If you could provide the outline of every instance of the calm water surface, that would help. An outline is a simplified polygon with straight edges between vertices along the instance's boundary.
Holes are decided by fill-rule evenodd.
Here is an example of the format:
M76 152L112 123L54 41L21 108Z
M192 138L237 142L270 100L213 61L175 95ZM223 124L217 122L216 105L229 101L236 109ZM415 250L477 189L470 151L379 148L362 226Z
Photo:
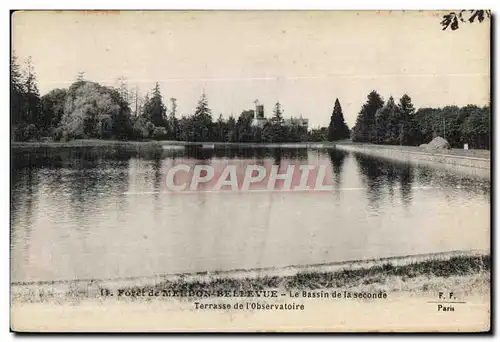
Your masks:
M141 153L103 149L74 148L45 150L37 153L12 151L11 232L11 281L29 281L148 276L175 273L313 264L414 254L489 248L490 212L490 182L444 171L395 163L333 150L220 150L197 153L188 151ZM164 177L171 166L183 163L212 165L217 171L229 164L236 164L240 167L251 164L286 166L292 164L326 165L326 179L338 190L329 192L285 193L277 191L264 193L198 193L182 194L150 193L157 190L165 190Z

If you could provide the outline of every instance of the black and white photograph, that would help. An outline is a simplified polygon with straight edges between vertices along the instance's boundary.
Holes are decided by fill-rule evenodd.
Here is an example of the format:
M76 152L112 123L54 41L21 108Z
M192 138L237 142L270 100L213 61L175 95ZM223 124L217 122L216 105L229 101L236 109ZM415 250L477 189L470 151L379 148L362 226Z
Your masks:
M439 10L18 10L10 12L10 325L13 332L486 332L491 330L491 153L492 146L491 63L492 10Z

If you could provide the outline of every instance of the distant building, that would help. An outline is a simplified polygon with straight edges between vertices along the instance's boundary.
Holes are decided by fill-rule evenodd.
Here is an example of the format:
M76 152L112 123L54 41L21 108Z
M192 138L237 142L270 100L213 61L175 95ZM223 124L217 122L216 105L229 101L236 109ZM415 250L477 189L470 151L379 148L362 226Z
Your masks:
M261 104L257 104L256 107L256 118L264 118L264 106Z
M263 128L268 121L268 119L264 117L254 117L254 120L252 121L252 125L255 126L262 128Z
M255 126L262 128L266 124L268 120L265 118L264 111L264 105L260 104L258 100L253 101L255 105L254 120L252 121L252 125Z
M284 125L287 126L294 126L294 125L303 127L308 128L309 121L307 118L303 118L301 114L299 118L295 118L293 117L284 119Z
M259 101L255 99L255 109L253 118L252 125L262 128L264 127L266 123L272 120L265 117L264 105L259 103ZM298 126L308 128L309 121L307 118L303 118L301 114L299 118L290 117L292 118L285 118L283 124L285 126Z

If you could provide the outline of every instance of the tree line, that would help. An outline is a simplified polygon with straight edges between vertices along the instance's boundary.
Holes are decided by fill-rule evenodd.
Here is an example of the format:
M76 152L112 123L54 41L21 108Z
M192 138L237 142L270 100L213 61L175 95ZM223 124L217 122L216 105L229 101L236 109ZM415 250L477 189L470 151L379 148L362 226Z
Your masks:
M345 122L339 98L335 102L328 127L309 128L296 124L284 124L282 104L278 102L274 105L272 117L262 126L253 124L255 110L243 110L238 117L230 116L226 119L221 114L214 120L206 94L202 94L192 114L179 117L177 110L177 100L173 97L168 100L169 106L165 104L158 84L142 98L130 91L123 79L118 87L105 86L85 79L82 72L68 88L52 90L43 96L39 94L36 76L32 62L28 58L22 70L14 54L11 61L11 136L14 141L24 141L46 139L65 141L73 139L165 140L204 142L253 142L258 143L309 142L337 141L351 138L353 141L380 144L417 145L429 142L435 136L444 136L455 148L467 143L476 148L489 148L490 122L489 107L466 106L462 108L451 106L440 108L421 108L416 111L408 95L404 95L397 104L391 96L386 104L377 91L372 91L360 111L354 126L351 131Z
M253 125L254 110L243 110L237 118L231 115L226 119L220 114L214 121L206 94L202 94L193 113L187 116L178 117L176 98L169 98L170 108L165 104L158 84L141 100L128 90L126 83L122 81L118 87L110 87L86 80L83 73L79 74L76 79L68 88L52 90L44 96L40 96L32 61L28 60L23 71L18 63L16 57L12 55L11 66L11 136L14 141L22 141L48 139L63 141L74 139L164 140L173 140L199 142L257 142L272 143L318 141L325 141L332 137L339 138L337 133L332 134L324 127L308 130L308 128L297 124L284 125L283 110L280 101L274 105L272 117L262 126ZM348 138L348 129L343 120L340 105L337 100L335 105L336 123L340 112L344 137ZM332 123L329 131L336 131Z
M386 103L376 91L369 92L369 94L358 115L355 125L352 130L352 141L379 144L416 146L427 143L437 136L445 138L452 147L462 148L464 144L469 144L470 148L485 149L490 149L490 106L481 107L474 105L468 105L463 107L453 106L446 106L442 108L420 108L416 110L409 96L405 93L397 103L391 95Z

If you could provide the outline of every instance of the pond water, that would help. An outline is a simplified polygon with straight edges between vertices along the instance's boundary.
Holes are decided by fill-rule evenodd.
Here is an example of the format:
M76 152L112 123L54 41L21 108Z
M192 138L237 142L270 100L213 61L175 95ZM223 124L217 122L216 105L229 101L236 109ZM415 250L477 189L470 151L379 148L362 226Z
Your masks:
M73 148L43 149L36 151L12 150L11 199L11 277L13 282L83 279L102 279L149 276L178 273L304 265L428 253L475 249L490 250L490 181L452 173L448 171L385 161L356 154L350 154L336 150L278 149L219 149L208 151L164 151L142 152L112 148ZM177 194L164 191L165 175L173 165L211 165L217 171L228 165L237 165L238 170L248 164L258 164L266 167L308 164L326 166L325 180L335 188L331 191L285 192L279 190L266 192L197 191Z

